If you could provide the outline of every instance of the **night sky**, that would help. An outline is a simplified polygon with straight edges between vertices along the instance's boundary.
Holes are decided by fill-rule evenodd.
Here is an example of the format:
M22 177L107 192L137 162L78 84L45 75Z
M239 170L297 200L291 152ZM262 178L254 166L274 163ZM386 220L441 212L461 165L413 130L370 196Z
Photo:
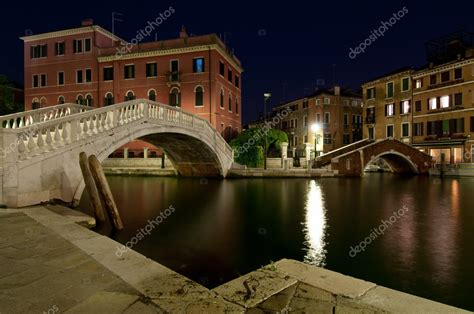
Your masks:
M283 3L255 1L250 2L226 1L212 3L200 1L117 1L63 1L59 2L43 1L30 2L17 1L2 2L0 25L2 44L0 63L0 74L4 74L14 81L23 82L23 42L18 38L28 32L35 34L80 26L82 18L93 18L95 23L111 30L111 16L113 11L122 13L124 22L116 22L116 34L127 40L133 38L138 30L171 6L175 9L175 13L158 28L158 39L177 38L181 24L185 25L190 33L198 35L209 33L219 33L241 61L245 71L242 77L244 122L254 119L262 107L262 94L267 91L272 93L271 105L308 94L324 83L329 86L335 83L356 89L366 80L408 65L419 66L425 63L425 41L462 29L473 31L474 1L429 2L385 1L370 2L354 1L347 2L333 1L321 2L315 1L307 2L287 1ZM404 6L408 12L386 30L383 37L378 38L354 59L349 58L349 49L357 46L381 25L381 21L387 21Z

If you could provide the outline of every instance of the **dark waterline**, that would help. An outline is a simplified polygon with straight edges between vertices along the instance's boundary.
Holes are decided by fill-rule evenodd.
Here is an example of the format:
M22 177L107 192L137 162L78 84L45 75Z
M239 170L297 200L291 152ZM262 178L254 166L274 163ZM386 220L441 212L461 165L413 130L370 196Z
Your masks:
M134 245L133 249L162 264L210 288L214 287L279 259L290 258L306 262L395 289L474 311L474 300L471 286L474 281L474 179L436 179L425 177L399 177L386 174L372 174L360 179L256 179L210 180L145 177L108 177L126 228L113 238L124 244L135 236L138 229L143 228L171 205L176 210L148 235ZM373 233L370 245L354 257L349 257L350 249L367 237L386 220L385 234ZM407 211L397 218L393 212L406 207ZM89 207L83 198L81 207Z

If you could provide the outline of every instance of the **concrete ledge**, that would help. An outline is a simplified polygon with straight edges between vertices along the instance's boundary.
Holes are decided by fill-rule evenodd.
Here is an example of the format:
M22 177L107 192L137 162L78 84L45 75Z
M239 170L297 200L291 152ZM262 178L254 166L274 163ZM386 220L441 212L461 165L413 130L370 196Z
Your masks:
M276 269L283 273L300 281L319 288L335 295L352 298L356 298L361 296L371 289L375 288L376 284L351 277L322 268L287 259L283 259L275 263Z
M105 174L108 175L131 176L163 176L167 177L172 176L177 176L175 169L166 169L147 167L104 167L103 169Z
M257 168L252 168L250 169L233 169L229 170L227 177L229 178L234 177L248 178L257 177L261 177L286 178L290 177L297 178L311 178L330 177L334 177L334 172L329 170L323 169L297 169L293 168L289 170L277 169L269 169L265 170Z

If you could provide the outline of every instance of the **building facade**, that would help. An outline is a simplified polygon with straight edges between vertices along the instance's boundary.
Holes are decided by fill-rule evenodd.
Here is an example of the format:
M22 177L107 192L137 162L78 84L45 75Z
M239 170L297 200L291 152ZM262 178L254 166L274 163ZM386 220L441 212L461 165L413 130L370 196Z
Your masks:
M413 70L409 69L402 69L368 82L362 85L363 90L364 116L364 125L363 132L364 138L379 139L389 137L396 138L406 143L410 142L411 117L412 91L412 76Z
M422 69L414 73L413 78L415 86L413 93L413 102L415 106L413 114L413 131L412 144L434 157L437 163L441 163L441 153L447 163L457 163L474 162L473 156L474 152L474 57Z
M455 37L451 37L437 41L434 46L440 51L428 53L428 65L419 69L407 68L393 72L363 84L364 120L364 138L381 139L392 137L412 145L433 157L437 163L441 163L443 158L445 163L474 163L474 49L466 42L460 45L461 38L457 33Z
M307 145L310 145L317 155L322 154L362 139L362 99L360 94L336 86L329 89L321 89L306 97L302 98L279 105L273 108L274 115L279 113L282 118L276 127L284 131L288 134L290 150L294 149L299 151L304 150ZM286 117L281 114L287 112Z
M24 37L25 91L25 110L65 103L73 102L96 107L101 107L138 98L145 98L180 107L185 111L195 114L207 120L229 140L241 130L241 77L243 69L238 59L216 34L189 37L184 27L181 31L179 38L131 45L103 28L93 24L91 20L87 20L78 28Z

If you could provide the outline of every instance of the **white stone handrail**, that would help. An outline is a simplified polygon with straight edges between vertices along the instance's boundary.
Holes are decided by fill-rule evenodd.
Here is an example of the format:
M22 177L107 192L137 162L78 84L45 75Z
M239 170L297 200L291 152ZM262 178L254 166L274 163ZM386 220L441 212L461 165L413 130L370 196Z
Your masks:
M94 109L91 107L85 106L72 103L66 103L68 104L63 104L44 108L21 112L2 116L0 116L0 128L10 129L14 129L26 127L39 122L42 122L59 118L73 114L79 113Z
M63 116L55 119L44 120L21 128L10 129L8 133L16 135L18 146L18 159L22 160L72 144L78 141L102 135L106 132L128 124L148 121L152 122L157 121L163 124L182 126L201 131L212 140L216 148L232 158L232 149L208 121L189 113L184 112L179 108L173 107L144 99L138 99L122 103Z

